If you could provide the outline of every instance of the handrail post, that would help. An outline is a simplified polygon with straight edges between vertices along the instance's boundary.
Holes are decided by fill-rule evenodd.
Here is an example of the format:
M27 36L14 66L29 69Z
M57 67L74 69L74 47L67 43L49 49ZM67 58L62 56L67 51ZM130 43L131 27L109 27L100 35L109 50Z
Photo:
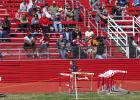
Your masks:
M81 57L80 53L81 55L81 49L80 48L82 47L78 46L79 50L79 60Z
M133 16L133 27L132 25L133 29L133 36L135 36L135 20Z
M21 49L19 47L19 60L21 60Z
M84 26L86 26L86 11L84 7Z

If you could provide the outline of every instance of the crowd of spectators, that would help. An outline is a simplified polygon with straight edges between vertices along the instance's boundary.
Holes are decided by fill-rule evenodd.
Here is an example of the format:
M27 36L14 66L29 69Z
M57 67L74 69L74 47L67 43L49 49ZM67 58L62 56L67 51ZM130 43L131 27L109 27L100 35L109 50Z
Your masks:
M89 26L88 25L87 30L84 34L86 35L82 35L82 33L78 27L72 28L71 29L71 25L67 24L64 26L63 27L62 21L80 21L80 9L78 8L74 11L68 3L64 6L66 7L58 7L56 1L52 1L52 5L47 4L47 3L42 6L38 6L36 1L29 0L29 4L24 0L21 2L20 7L15 16L16 22L18 22L20 30L18 31L26 32L27 29L31 30L30 31L24 38L25 42L24 43L24 48L27 53L27 56L30 57L30 53L32 52L34 54L36 46L37 36L38 30L41 30L42 33L41 38L39 41L40 43L40 48L38 51L42 54L38 55L33 55L33 57L39 56L43 58L44 57L48 57L47 54L45 56L44 54L47 53L47 49L49 45L50 41L48 37L49 36L44 35L47 33L54 32L60 32L61 34L59 38L56 43L56 46L58 49L59 54L61 59L72 58L76 59L81 58L95 58L96 51L100 52L96 47L92 47L98 45L101 41L98 40L94 34L94 33L91 27ZM96 57L97 59L99 58L100 59L104 57ZM89 48L86 47L89 46Z
M82 31L81 33L80 28L77 27L73 30L71 30L66 27L64 31L60 36L60 37L56 44L57 44L57 47L59 51L60 57L63 59L70 58L77 59L81 58L82 59L87 58L92 59L96 58L97 59L102 59L106 56L103 56L105 52L105 50L106 46L105 48L106 41L105 37L99 36L98 37L93 34L93 31L92 31L90 26L88 26L88 30L84 33L86 35L82 35ZM99 55L101 56L97 56L97 54ZM103 46L103 48L100 47Z
M20 22L18 23L21 30L28 28L28 29L33 28L37 26L42 28L42 26L43 28L45 23L46 25L47 26L51 25L51 27L47 27L52 29L53 29L54 32L62 32L63 27L62 23L63 25L62 21L79 21L79 17L74 18L75 14L77 17L77 12L76 14L68 3L63 7L57 6L57 5L56 1L52 1L52 5L48 5L50 4L43 2L45 3L41 3L44 4L40 6L39 7L38 2L40 3L44 1L45 0L41 0L41 2L37 0L36 1L32 0L28 1L30 2L28 3L24 0L23 0L21 4L20 5L19 9L16 14L15 17L16 20ZM21 25L23 21L23 19L26 23L27 24ZM35 23L37 25L31 25ZM69 26L71 25L66 25ZM34 18L35 17L37 18ZM42 20L43 19L45 20ZM29 25L31 26L28 26Z
M33 53L33 57L37 57L40 56L41 58L48 57L47 53L48 51L49 44L50 42L49 35L46 35L46 33L57 32L61 33L60 37L59 38L56 43L56 46L58 49L59 54L61 59L71 58L75 59L82 58L91 58L102 59L107 57L105 53L106 45L105 47L106 40L105 42L106 38L104 37L97 37L93 31L91 26L87 26L87 31L82 36L83 32L81 32L79 27L71 28L71 25L67 24L64 26L62 22L65 21L69 22L70 21L80 21L80 9L78 8L77 7L74 11L72 8L68 3L63 7L57 6L57 2L56 1L52 1L52 5L45 3L45 0L29 0L29 3L26 2L26 0L23 0L21 4L20 5L19 9L15 15L15 21L19 26L19 30L15 31L26 32L27 34L24 38L25 42L24 43L24 48L26 52L28 57L30 57L31 52ZM109 13L104 2L102 4L97 0L90 0L93 10L97 12L95 18L97 25L101 22L105 23L102 25L106 26L107 24L108 14L109 14L113 17L119 19L122 19L123 15L124 15L125 9L128 5L128 1L126 0L116 0L115 5L112 9L111 13ZM9 21L7 16L5 16L4 21L2 24L3 31L0 31L0 38L4 38L2 41L9 41L5 38L8 38L8 34L10 33L10 21ZM41 38L39 38L40 47L39 47L38 51L40 54L39 56L36 52L36 41L38 41L38 33L41 33ZM138 7L138 1L135 0L133 5L135 6L137 5ZM109 4L113 2L113 0L108 0ZM38 3L42 3L44 5L38 5ZM138 19L140 19L139 16ZM32 49L31 51L29 50Z

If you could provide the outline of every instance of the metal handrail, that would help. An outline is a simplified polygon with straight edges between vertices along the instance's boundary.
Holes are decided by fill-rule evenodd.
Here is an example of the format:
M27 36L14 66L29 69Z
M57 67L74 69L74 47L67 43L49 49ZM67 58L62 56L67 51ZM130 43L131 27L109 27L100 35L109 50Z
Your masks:
M12 49L0 49L0 54L3 53L4 57L3 56L3 60L7 57L16 57L12 59L17 60L15 59L20 60L24 59L22 58L28 55L32 56L31 60L32 59L34 59L33 55L34 57L36 54L37 58L38 59L42 59L41 57L45 55L45 59L52 59L52 57L57 54L58 56L59 54L59 52L53 52L55 53L51 52L53 53L50 52L50 48L46 49L46 52L40 52L38 47L36 50L37 51L33 51L31 50L30 52L26 52L23 48L16 48L18 49L13 49L13 52ZM94 57L98 54L95 53L97 53L96 48L97 50L98 46L88 46L86 47L78 46L78 48L77 48L79 52L77 56L79 58L74 58L76 59L97 59ZM111 58L109 59L116 57L115 55L114 57L109 55L110 48L115 48L113 47L117 48L115 50L113 49L110 51L114 54L118 52L124 53L123 52L123 50L122 49L118 49L122 47L123 46L105 46L107 45L104 46L105 48L103 55L106 55L104 59L106 59ZM91 58L88 56L89 52L90 54L93 57ZM81 57L85 54L86 54L86 57L85 58ZM129 48L129 46L124 46L125 48ZM140 55L137 55L137 51L135 51L136 55L138 56ZM68 59L72 59L70 58L65 58ZM139 46L135 46L136 48ZM70 48L74 48L76 47L72 47ZM122 58L126 58L125 56ZM62 58L58 58L56 59L60 59ZM72 53L74 52L72 51L71 51ZM25 58L28 59L28 58L29 57ZM54 55L50 55L53 54L54 54ZM118 57L120 57L119 55ZM16 50L18 51L15 51ZM91 51L92 50L94 51Z
M122 44L126 46L128 46L128 36L125 32L115 21L116 20L113 20L109 15L108 18L108 34L110 38L111 41L113 39L118 46L120 46L120 47L125 53L128 58L129 58L129 48L126 48L122 46Z
M140 22L134 15L133 20L133 29L134 27L133 31L134 31L133 35L135 35L135 33L140 33L140 28L139 30L140 24ZM136 27L137 24L138 27ZM136 29L137 32L135 32Z

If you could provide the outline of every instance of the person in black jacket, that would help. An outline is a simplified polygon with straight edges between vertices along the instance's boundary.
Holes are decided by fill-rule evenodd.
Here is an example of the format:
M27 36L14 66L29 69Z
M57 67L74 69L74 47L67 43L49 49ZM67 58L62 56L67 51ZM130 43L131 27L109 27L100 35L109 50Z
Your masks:
M98 42L99 40L99 45L97 46L97 50L95 58L98 59L103 59L107 57L104 55L104 53L106 48L105 43L105 42L104 38L99 38Z
M2 36L3 40L1 41L5 41L4 42L9 40L5 38L8 38L8 36L10 32L10 24L11 24L8 18L8 16L5 16L4 18L4 22L2 23L3 33L2 31Z

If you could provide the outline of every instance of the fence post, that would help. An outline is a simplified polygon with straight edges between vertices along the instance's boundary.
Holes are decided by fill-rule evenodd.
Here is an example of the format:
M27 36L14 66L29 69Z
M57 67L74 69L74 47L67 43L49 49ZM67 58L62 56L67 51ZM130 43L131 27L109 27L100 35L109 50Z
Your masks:
M135 20L133 16L133 27L132 25L133 29L133 36L135 36Z
M21 60L21 49L19 47L19 60Z

